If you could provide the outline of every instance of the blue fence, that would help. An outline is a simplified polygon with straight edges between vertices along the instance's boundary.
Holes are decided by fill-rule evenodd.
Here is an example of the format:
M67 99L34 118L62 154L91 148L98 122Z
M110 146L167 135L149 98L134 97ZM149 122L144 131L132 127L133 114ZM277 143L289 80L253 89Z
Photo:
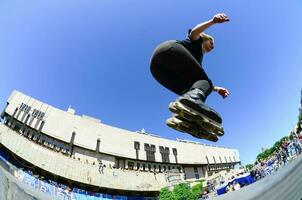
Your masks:
M113 195L97 193L94 193L79 189L75 188L74 188L72 192L67 191L67 189L64 189L54 185L50 184L31 175L19 169L17 172L16 170L14 174L18 180L39 190L54 198L54 199L61 200L113 200L111 199L118 200L145 200L148 198L140 197L133 197L125 196Z
M31 174L20 169L15 169L13 173L16 178L21 182L43 192L51 197L56 200L143 200L152 199L154 198L142 197L123 196L117 195L112 195L99 193L89 192L81 189L75 188L71 191L68 191L66 186L58 184L52 181L53 185L36 177ZM6 167L12 166L12 169L16 168L8 162L8 158L6 154L0 151L0 164L4 164L8 166Z

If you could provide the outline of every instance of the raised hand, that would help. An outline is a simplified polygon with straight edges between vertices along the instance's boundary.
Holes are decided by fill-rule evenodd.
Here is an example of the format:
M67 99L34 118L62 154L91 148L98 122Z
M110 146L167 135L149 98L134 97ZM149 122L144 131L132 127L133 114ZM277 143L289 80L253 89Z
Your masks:
M224 98L228 97L230 93L229 92L226 88L216 86L214 87L214 91L215 91Z
M221 23L229 21L229 19L227 15L223 13L219 13L215 15L214 16L212 19L213 22L216 23Z

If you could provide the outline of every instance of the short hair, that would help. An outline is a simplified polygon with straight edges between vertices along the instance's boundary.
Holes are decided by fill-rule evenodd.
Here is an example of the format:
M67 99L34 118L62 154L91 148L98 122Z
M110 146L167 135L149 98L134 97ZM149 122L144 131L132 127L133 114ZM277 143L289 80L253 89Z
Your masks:
M205 41L209 40L213 42L214 42L214 38L210 35L206 34L207 33L202 32L200 35L204 42Z

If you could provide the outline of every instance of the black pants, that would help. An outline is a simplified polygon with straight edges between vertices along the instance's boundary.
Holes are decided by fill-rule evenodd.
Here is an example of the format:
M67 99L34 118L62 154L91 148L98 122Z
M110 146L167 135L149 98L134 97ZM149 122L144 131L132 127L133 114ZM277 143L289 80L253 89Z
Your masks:
M207 97L210 94L213 86L211 81L201 66L191 54L187 49L180 44L173 40L164 42L157 46L151 58L150 64L151 72L155 79L161 84L170 90L179 95L181 95L192 88L201 88Z

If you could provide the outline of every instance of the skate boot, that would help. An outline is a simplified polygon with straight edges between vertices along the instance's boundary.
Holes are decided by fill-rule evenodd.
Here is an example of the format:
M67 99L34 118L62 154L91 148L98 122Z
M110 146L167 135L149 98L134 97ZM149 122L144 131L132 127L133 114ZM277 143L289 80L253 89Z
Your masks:
M180 117L182 116L176 115L174 114L172 117L166 120L166 124L170 127L178 131L188 133L195 137L202 139L205 139L210 141L217 142L218 140L218 139L217 135L208 131L201 129L201 127L197 124L194 122L188 121L187 119Z
M177 99L176 101L169 104L169 108L171 112L175 113L181 117L186 119L189 121L197 123L203 129L216 134L221 137L224 133L224 132L222 124L222 120L218 113L211 108L206 105L205 105L204 101L206 97L205 96L202 90L195 88L186 93Z

